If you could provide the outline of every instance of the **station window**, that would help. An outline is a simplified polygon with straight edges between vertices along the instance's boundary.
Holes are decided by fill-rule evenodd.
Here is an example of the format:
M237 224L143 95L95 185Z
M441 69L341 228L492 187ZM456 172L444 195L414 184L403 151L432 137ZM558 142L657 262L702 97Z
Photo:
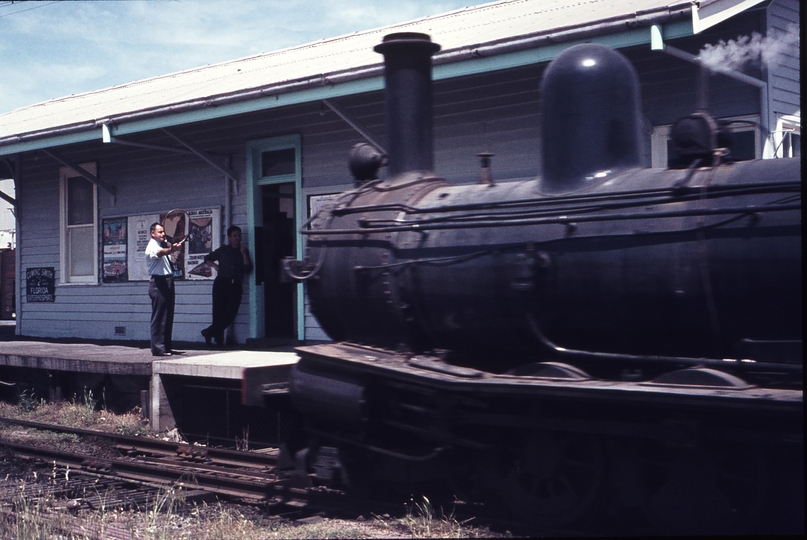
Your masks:
M97 227L97 187L91 182L69 167L61 167L60 172L60 249L61 283L97 283L98 252L97 243L98 238ZM95 163L87 163L79 166L92 175L96 175L97 167Z
M759 118L758 114L745 116L715 119L721 122L727 122L731 133L732 143L730 158L736 161L757 159L761 157ZM671 125L654 126L651 138L651 155L652 167L659 168L667 168L675 158L670 137Z
M262 177L270 177L288 175L292 175L296 173L296 148L284 148L284 149L265 151L261 153L261 161Z
M766 157L775 157L779 158L794 157L800 156L801 144L800 123L800 115L783 115L777 121L776 129L772 132L766 145Z

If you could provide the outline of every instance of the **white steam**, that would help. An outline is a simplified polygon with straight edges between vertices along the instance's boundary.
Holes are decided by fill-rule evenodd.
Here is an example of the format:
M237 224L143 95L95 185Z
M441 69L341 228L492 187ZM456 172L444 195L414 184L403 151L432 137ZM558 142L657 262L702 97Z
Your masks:
M755 32L750 36L741 36L734 40L725 41L721 40L716 45L708 44L700 51L699 57L704 66L715 71L735 70L739 71L748 66L766 66L779 61L785 54L799 58L799 35L795 30L784 32L773 32L767 37Z

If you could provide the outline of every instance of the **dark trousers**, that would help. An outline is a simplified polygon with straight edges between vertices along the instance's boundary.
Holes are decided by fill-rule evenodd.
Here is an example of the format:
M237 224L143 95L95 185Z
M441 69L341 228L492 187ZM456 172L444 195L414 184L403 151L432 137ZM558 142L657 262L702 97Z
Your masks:
M214 280L212 292L212 325L206 329L211 337L219 344L224 344L224 332L234 321L239 309L242 297L243 290L241 281L222 277L218 277Z
M175 293L173 276L152 276L149 285L149 294L152 303L151 332L151 348L152 354L163 354L172 350L172 332L175 303Z

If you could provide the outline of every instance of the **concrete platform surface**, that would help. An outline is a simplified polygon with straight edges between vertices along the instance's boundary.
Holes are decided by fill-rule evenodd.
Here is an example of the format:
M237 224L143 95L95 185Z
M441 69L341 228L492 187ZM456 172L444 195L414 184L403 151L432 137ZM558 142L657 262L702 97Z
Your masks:
M245 369L262 368L291 365L297 362L298 356L295 352L272 351L239 351L220 352L203 356L172 357L168 359L161 358L153 363L153 373L165 375L182 375L198 377L206 377L230 379L241 379Z
M122 396L132 394L139 398L143 411L148 411L151 429L157 431L171 429L177 426L170 396L178 392L175 382L167 381L173 376L184 376L205 379L227 380L226 385L236 384L248 397L241 398L244 405L263 406L262 384L286 384L290 372L297 359L293 343L276 340L254 340L247 344L223 348L207 346L203 343L174 343L176 354L169 357L156 357L151 354L150 343L143 341L102 341L71 339L42 339L13 335L14 325L0 325L0 368L13 368L34 373L48 372L46 395L52 395L51 399L59 399L65 379L51 378L51 372L66 372L82 381L107 377L116 394ZM144 386L123 389L127 384Z
M214 364L237 366L240 358L244 359L244 367L255 366L256 359L267 353L283 353L293 354L293 345L280 345L276 343L271 346L261 343L220 348L209 347L199 343L175 343L175 348L180 354L169 357L156 357L151 354L149 343L144 341L101 341L95 340L34 338L0 334L0 366L115 375L152 375L152 364L157 361L177 360L179 365L190 365L209 355L221 357Z

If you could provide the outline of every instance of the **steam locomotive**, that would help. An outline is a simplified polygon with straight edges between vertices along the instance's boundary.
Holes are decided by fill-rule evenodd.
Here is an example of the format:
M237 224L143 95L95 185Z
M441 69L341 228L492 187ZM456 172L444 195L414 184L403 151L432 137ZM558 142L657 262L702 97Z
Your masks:
M548 66L541 82L543 172L536 180L497 183L490 178L486 154L479 183L454 186L433 173L430 57L440 48L425 34L401 33L387 36L374 50L384 55L389 156L366 144L353 147L349 163L357 184L309 220L301 231L307 238L306 260L286 262L287 273L306 283L312 311L334 343L298 347L300 360L290 375L289 398L301 422L283 448L283 456L316 481L365 493L397 486L446 486L463 500L497 503L533 524L548 527L572 527L594 512L613 517L638 516L657 532L677 534L735 532L803 532L803 461L800 158L732 162L726 131L702 110L676 123L671 134L678 162L668 170L642 168L638 77L623 55L599 44L569 47ZM383 163L388 175L377 178Z

